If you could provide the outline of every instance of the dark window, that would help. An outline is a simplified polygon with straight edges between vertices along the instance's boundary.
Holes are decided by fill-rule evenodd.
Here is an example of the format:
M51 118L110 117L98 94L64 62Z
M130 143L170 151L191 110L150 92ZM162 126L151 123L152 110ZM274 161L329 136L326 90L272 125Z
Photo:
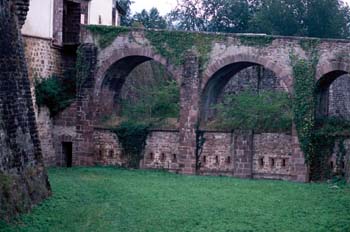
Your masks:
M154 159L154 154L152 153L149 154L149 159L152 160Z
M166 158L165 154L163 152L161 155L161 161L164 162Z
M271 163L270 161L271 168L274 168L275 166L275 159L273 158L271 158Z
M175 154L173 154L173 160L172 158L173 162L175 162L177 161L177 155Z
M226 162L227 160L227 164L231 164L231 158L232 157L228 156Z
M264 167L264 157L262 157L259 159L259 163L260 167Z
M207 161L206 156L203 156L202 161L203 159L203 163L206 163Z
M286 167L286 159L282 159L282 167Z

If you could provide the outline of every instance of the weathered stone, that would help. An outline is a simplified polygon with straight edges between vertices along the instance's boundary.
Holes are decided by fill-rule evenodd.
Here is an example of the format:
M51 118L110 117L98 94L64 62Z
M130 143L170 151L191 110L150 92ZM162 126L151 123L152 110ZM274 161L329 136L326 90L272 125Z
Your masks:
M0 0L0 66L0 113L1 117L0 130L0 141L1 145L0 152L0 219L8 219L21 212L25 212L31 209L33 205L38 203L50 195L50 187L46 172L43 166L43 162L34 113L27 68L25 58L22 37L19 30L24 21L28 5L28 1L18 1ZM16 18L16 13L18 16L18 22ZM12 4L17 4L14 8Z

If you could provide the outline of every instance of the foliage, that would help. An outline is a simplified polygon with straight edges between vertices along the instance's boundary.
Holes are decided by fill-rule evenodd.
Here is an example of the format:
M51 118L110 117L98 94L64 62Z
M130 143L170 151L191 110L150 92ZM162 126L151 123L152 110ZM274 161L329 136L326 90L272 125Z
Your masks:
M139 123L134 121L127 121L122 123L116 128L112 129L117 135L120 143L122 144L123 150L127 160L128 160L128 167L135 168L139 168L139 163L142 158L142 152L146 143L146 140L148 135L148 131L149 125L143 123Z
M121 26L131 26L131 8L130 8L133 2L134 1L128 0L119 0L118 2L119 4L124 10L126 14L125 15L121 17Z
M58 113L69 107L71 103L75 100L76 94L76 84L75 71L71 71L66 73L63 77L54 76L44 79L35 81L35 88L36 104L39 106L45 106L49 108L51 116L55 116Z
M343 186L336 188L328 184L302 184L277 181L245 180L221 177L185 176L153 171L131 170L133 171L111 168L93 167L95 168L49 169L49 175L53 193L52 197L33 209L31 213L23 215L11 224L0 223L0 230L9 232L16 231L118 231L165 231L169 232L186 231L276 231L350 231L350 200L349 187Z
M161 16L160 15L158 10L156 9L158 8L151 8L149 12L145 10L143 10L139 13L136 13L132 18L133 23L136 22L138 22L146 28L163 29L164 29L167 27L167 23L165 19Z
M294 119L296 126L301 147L305 155L305 159L307 163L309 163L315 151L315 148L313 144L313 132L315 125L315 98L314 94L315 82L314 80L316 67L315 68L315 64L303 59L299 59L295 57L291 57L293 69L294 83L294 99L293 103Z
M318 50L317 49L318 45L321 43L320 39L304 38L302 38L299 42L299 44L301 47L305 52L309 52L314 53L314 52Z
M283 92L264 91L258 94L251 91L246 91L236 95L229 95L225 97L224 102L220 104L216 107L219 114L219 127L232 129L255 130L260 132L273 131L291 131L292 119L291 104L292 102L287 93Z
M156 84L157 86L150 85L138 88L133 90L133 94L137 96L137 100L123 100L122 105L122 116L131 120L138 121L142 121L150 123L154 123L159 122L167 118L178 118L180 109L179 98L179 88L176 81L164 81Z
M99 25L89 25L85 27L94 34L98 36L98 41L99 45L101 48L105 48L111 44L114 40L117 37L122 34L129 33L131 30L132 29L125 27L105 26Z
M209 31L237 33L247 32L252 33L263 33L276 35L297 36L306 36L326 38L348 38L350 35L350 30L349 26L350 20L349 7L340 0L240 0L236 1L224 0L193 0L195 1L179 0L177 6L170 14L170 18L172 23L176 28L184 30Z
M209 57L208 57L211 50L212 44L215 40L216 41L224 40L226 38L222 35L214 35L195 33L191 32L169 31L145 31L146 37L151 43L158 53L165 57L167 57L171 59L175 65L181 65L184 61L185 52L195 47L200 57L200 63L202 68L206 63Z
M265 47L271 45L275 38L274 38L270 36L247 36L243 35L245 36L240 36L239 38L242 45L251 46L261 47Z
M192 1L180 0L177 6L170 14L170 18L176 28L182 30L224 32L236 33L241 32L245 32L248 28L248 24L250 17L250 11L248 1L244 0L233 1L227 0L200 0Z

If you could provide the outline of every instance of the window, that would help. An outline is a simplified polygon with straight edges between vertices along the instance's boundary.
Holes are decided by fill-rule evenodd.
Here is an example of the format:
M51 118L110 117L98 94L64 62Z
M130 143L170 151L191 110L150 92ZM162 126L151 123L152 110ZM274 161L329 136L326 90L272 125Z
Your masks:
M264 166L264 157L261 157L259 160L259 165L262 169Z
M273 158L271 158L270 162L271 168L274 168L275 166L275 159Z
M166 158L165 154L163 152L161 155L161 161L164 162Z
M172 161L175 162L177 161L177 155L175 154L173 154Z
M226 162L228 163L226 164L231 164L231 158L232 157L228 156Z

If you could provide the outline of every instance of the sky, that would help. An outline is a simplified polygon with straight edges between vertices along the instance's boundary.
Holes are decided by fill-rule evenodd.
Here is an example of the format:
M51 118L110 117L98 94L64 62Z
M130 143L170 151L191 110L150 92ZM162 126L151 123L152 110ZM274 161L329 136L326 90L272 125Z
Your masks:
M133 0L134 2L131 6L132 13L139 12L140 12L144 9L149 10L153 7L155 7L159 10L161 15L164 15L170 12L172 8L174 8L176 5L177 1L175 0Z
M174 8L176 5L177 1L175 0L132 0L135 2L131 6L132 13L139 12L140 12L144 9L149 10L153 7L155 7L159 10L161 15L164 15L170 12L172 8ZM349 4L350 4L350 0L344 0Z

